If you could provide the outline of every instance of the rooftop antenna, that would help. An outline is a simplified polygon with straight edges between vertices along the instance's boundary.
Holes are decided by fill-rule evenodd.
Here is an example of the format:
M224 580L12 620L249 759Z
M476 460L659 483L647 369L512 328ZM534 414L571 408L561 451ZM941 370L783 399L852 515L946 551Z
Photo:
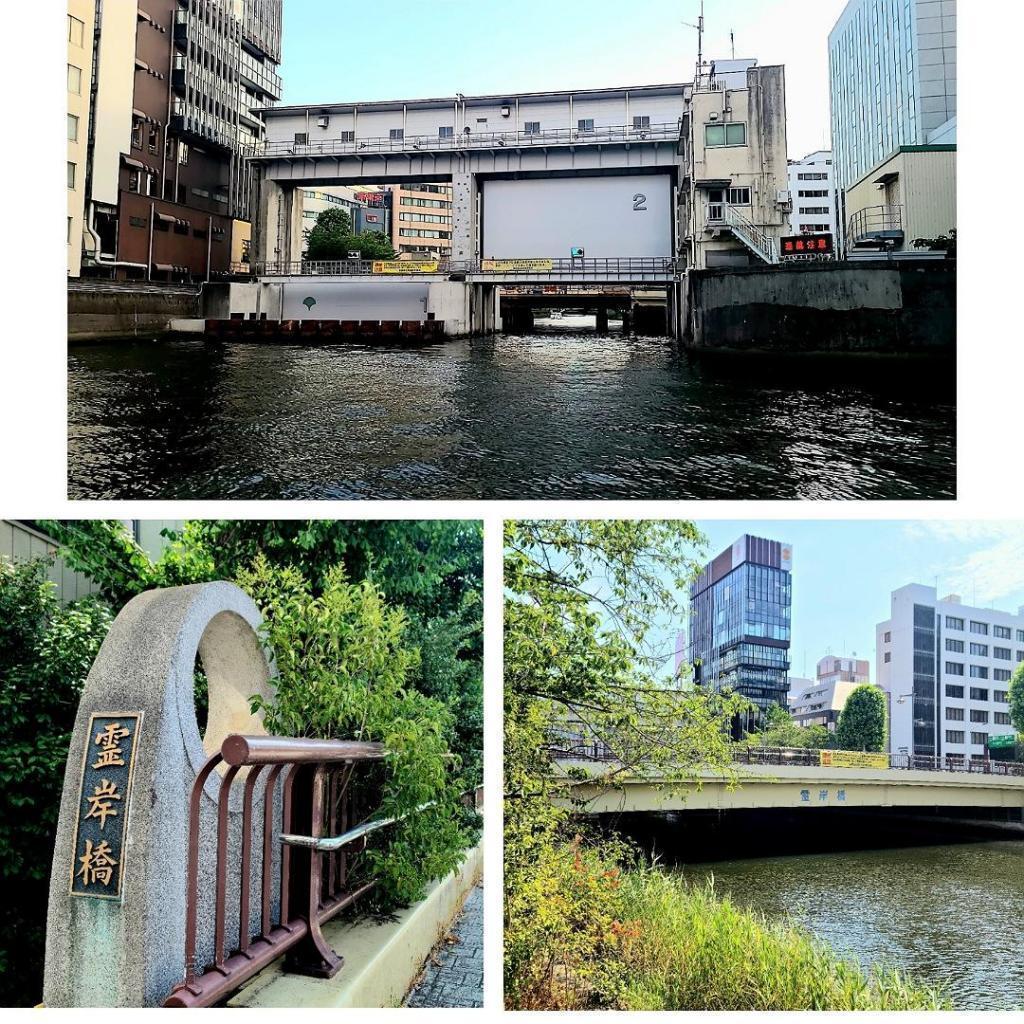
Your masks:
M700 13L697 24L682 22L686 26L697 29L698 33L698 47L697 78L699 79L702 71L703 63L703 38L705 21L704 16L704 0L701 0Z
M730 29L731 56L734 61L735 59L735 46L734 33L732 29Z

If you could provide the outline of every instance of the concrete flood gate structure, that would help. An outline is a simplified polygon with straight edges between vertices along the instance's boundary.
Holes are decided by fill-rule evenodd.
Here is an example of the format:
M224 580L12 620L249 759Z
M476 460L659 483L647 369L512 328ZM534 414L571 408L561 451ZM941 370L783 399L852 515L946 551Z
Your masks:
M258 639L261 616L252 601L234 584L217 582L145 592L128 603L118 615L87 677L72 733L51 870L43 995L46 1006L205 1006L223 1003L242 986L279 961L309 984L336 976L345 961L324 938L323 925L374 887L375 880L348 881L352 858L366 847L367 836L400 820L374 818L380 787L363 776L387 755L379 743L268 737L251 698L271 699L274 670ZM197 658L208 679L209 707L205 735L200 734L193 695ZM429 935L410 976L410 983L436 936ZM377 991L360 975L361 992Z

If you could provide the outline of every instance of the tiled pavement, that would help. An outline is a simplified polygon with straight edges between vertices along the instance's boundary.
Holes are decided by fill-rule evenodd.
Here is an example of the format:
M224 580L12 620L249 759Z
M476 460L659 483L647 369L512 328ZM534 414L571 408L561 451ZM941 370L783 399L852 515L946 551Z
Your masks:
M471 892L465 902L460 916L454 921L449 934L438 943L427 962L425 971L404 1004L410 1007L481 1007L483 1002L483 888L481 882Z

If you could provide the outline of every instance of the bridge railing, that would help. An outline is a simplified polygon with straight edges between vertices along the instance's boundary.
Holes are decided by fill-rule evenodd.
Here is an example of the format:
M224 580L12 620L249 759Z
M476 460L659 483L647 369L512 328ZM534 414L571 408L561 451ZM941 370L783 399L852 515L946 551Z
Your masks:
M995 760L985 757L966 758L958 755L935 756L898 753L871 754L871 758L885 758L887 770L937 771L1019 777L1024 777L1024 764ZM737 746L732 749L732 763L751 765L835 768L846 766L827 763L828 758L838 752L809 748L763 747L753 745ZM549 755L555 759L606 763L619 761L620 757L606 741L592 736L572 735L567 733L553 738L547 747Z
M639 126L629 125L597 126L592 128L564 127L529 132L524 130L491 132L467 131L445 135L372 136L359 138L267 141L254 146L248 155L254 159L316 158L321 156L364 155L415 152L441 152L505 148L531 148L564 145L631 143L646 141L677 141L680 136L680 120Z
M276 261L237 263L231 265L231 274L254 277L295 276L393 276L397 273L488 276L533 280L571 276L577 280L627 278L668 280L676 277L682 271L682 262L671 257L546 258L458 260L441 257L436 259L378 261L361 259L326 261Z
M368 835L395 824L400 819L374 816L381 792L357 772L387 756L382 744L374 743L276 737L229 735L201 769L192 788L189 811L184 978L169 994L164 1005L184 1007L211 1006L221 1001L269 964L289 951L293 968L324 978L336 972L342 961L325 940L320 926L374 888L374 878L351 883L352 857L366 848ZM210 776L223 765L217 802L215 892L201 893L199 882L203 794ZM230 807L233 782L243 771L240 864L229 865ZM215 915L212 962L202 963L197 953L199 906L212 902ZM256 834L259 833L260 903L255 934L250 907L251 875ZM238 943L232 950L227 942L230 893L238 884ZM265 769L269 769L261 798L255 798L256 783Z

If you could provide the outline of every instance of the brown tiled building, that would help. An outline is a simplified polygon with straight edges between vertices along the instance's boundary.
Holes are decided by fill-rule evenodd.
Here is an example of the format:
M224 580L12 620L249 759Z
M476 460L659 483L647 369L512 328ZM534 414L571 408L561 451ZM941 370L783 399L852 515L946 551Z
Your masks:
M250 108L273 105L280 98L279 64L283 0L119 0L100 4L95 39L82 274L153 280L202 280L228 271L234 253L244 253L249 233L250 175L244 159L248 149L263 136L262 120Z

